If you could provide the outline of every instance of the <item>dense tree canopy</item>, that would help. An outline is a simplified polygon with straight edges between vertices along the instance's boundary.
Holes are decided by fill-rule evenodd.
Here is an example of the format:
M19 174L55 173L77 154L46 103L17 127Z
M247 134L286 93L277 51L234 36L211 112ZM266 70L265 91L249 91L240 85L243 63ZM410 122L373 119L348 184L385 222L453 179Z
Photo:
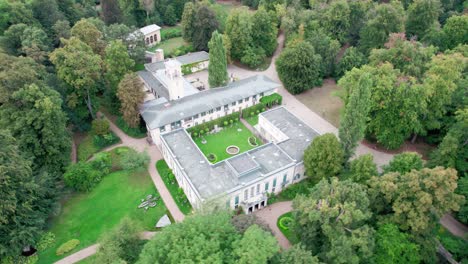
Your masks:
M321 72L320 67L322 59L320 55L317 54L311 44L304 41L285 48L276 61L276 65L279 77L288 91L294 94L300 93L306 90L322 84Z
M342 169L343 159L343 152L339 142L335 135L330 133L327 133L320 136L315 137L311 143L304 152L304 158L305 174L317 182L324 178L326 179L330 177L337 176Z
M199 50L203 50L208 51L208 43L211 38L213 32L218 29L219 23L216 18L215 14L209 7L205 5L201 5L198 9L195 17L194 28L196 29L193 33L192 41L195 49Z
M417 264L421 262L421 259L419 253L419 246L409 240L408 234L401 232L396 225L392 224L385 224L380 226L377 230L375 240L375 255L371 258L377 263L387 264L400 263L406 263Z
M350 162L350 166L349 177L353 182L364 184L372 177L378 175L378 172L377 167L373 160L373 156L370 154L366 154L358 157Z
M423 162L420 155L414 152L403 152L403 153L395 155L389 163L388 165L384 166L384 173L395 172L402 174L409 172L414 169L415 170L419 170L423 168Z
M439 0L415 0L409 5L407 13L406 29L406 33L411 36L417 36L418 39L423 39L430 29L438 27L438 18L441 11L441 6Z
M451 210L458 211L464 199L463 196L454 193L457 186L457 173L453 168L445 169L441 167L437 167L433 169L426 168L419 170L414 170L405 174L401 174L397 172L389 173L379 177L373 177L369 182L370 187L369 191L370 197L373 201L372 205L376 212L380 213L382 220L388 219L390 221L399 225L402 230L408 230L414 233L426 233L431 231L434 225L443 214Z
M295 199L293 204L296 221L296 232L302 242L313 252L317 252L320 260L326 263L359 263L368 259L373 254L374 242L373 236L374 230L365 223L371 218L372 213L369 207L370 203L365 186L349 181L340 181L336 178L332 178L330 183L325 178L314 186L308 197L300 196Z

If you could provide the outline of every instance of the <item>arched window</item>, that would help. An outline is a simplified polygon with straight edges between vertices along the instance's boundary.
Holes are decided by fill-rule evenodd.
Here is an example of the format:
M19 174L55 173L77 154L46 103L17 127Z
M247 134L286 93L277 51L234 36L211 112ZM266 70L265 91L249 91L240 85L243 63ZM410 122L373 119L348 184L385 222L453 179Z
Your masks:
M150 36L150 42L153 43L153 36Z
M155 34L154 37L155 42L158 42L159 41L158 38L157 34Z
M145 40L146 44L149 44L149 38L146 38L146 42Z

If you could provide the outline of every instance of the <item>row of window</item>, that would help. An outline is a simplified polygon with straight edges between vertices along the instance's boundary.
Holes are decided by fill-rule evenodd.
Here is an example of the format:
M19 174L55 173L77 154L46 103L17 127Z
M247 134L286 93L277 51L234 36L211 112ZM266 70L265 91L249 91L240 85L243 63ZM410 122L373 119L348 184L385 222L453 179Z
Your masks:
M206 116L207 113L212 115L215 111L217 112L221 111L221 107L216 107L216 109L210 109L209 111L194 115L195 116L185 118L183 122L189 122L193 120L191 119L197 119L197 118ZM171 129L176 129L181 127L181 120L171 123ZM240 104L244 101L244 102L248 102L250 98L251 97L247 97L247 98L236 101L238 102L234 102L230 105L235 106L237 103ZM224 110L225 111L229 111L229 105L227 104L223 106ZM161 133L166 131L165 126L162 126L159 128ZM257 95L253 95L255 96L252 96L252 100L255 101L257 97ZM263 97L264 93L260 93L260 97Z
M149 44L151 43L151 44L158 41L158 37L157 34L154 34L154 37L152 34L150 37L146 37L145 41L147 46Z
M260 194L260 184L255 185L257 186L253 186L249 189L244 190L244 201L249 199L249 195L251 199L254 195L254 192L256 195ZM286 173L283 177L282 183L282 187L283 189L288 182L287 179L287 175ZM277 183L277 179L275 178L272 183L272 188L271 192L274 193L276 188ZM266 192L270 192L269 187L269 182L264 183L264 191ZM238 194L235 198L235 204L236 208L239 204L239 197ZM293 178L293 180L296 180L300 178L300 174L296 174Z

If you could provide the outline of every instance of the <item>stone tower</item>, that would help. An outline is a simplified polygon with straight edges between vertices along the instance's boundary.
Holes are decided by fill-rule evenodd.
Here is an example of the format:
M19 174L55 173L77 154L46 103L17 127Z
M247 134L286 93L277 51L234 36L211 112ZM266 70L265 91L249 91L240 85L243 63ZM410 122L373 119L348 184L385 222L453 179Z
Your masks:
M172 59L165 61L165 72L167 83L167 87L169 91L170 100L176 100L184 97L184 83L181 70L181 64L179 61Z

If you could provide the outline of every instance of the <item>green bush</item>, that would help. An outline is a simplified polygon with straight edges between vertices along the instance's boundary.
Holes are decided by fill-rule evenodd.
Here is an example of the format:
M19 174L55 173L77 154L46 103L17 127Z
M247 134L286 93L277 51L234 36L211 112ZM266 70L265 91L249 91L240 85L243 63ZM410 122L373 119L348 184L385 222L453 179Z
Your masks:
M250 107L246 108L242 110L242 115L248 117L249 115L252 117L259 114L259 113L264 111L265 107L265 105L261 102L257 104Z
M270 107L274 105L281 105L282 103L282 96L277 93L273 93L273 94L260 98L260 102L266 106L266 107Z
M71 251L75 248L80 244L80 241L77 239L71 239L60 246L56 251L56 255L59 256L60 256L66 253Z
M108 152L100 152L102 153L97 153L92 161L90 162L93 168L98 171L102 172L103 174L107 174L109 173L112 166L112 161L111 154Z
M290 229L294 221L294 219L290 217L286 216L282 216L279 221L279 225L283 230L287 230Z
M182 29L179 27L174 27L170 28L165 28L161 29L161 40L166 40L172 38L181 37L182 35Z
M93 144L99 148L101 149L114 144L118 143L120 140L120 138L116 136L113 132L109 132L108 134L102 135L94 135L93 140Z
M468 259L468 251L466 250L468 247L468 241L465 240L461 238L456 237L450 234L445 228L441 227L440 226L437 236L438 239L445 248L446 249L453 255L453 258L461 263L467 263Z
M145 126L140 126L136 128L129 127L127 123L125 122L121 116L119 116L116 121L116 124L123 132L131 137L138 138L142 138L146 137L146 133L147 131Z
M239 119L240 113L236 112L229 115L224 116L214 120L210 121L204 123L187 129L188 133L195 136L194 133L198 131L199 131L200 135L207 129L210 131L214 129L215 125L220 126L226 126L229 124L229 120L235 120Z
M251 136L251 137L248 138L249 143L254 146L257 146L258 145L256 137Z
M146 151L141 153L139 153L135 151L130 151L126 153L121 157L121 164L122 168L126 170L130 170L140 168L145 168L148 164L150 160L150 158L147 152Z
M51 247L55 242L55 236L52 232L48 232L43 235L42 236L37 245L37 250L39 251L43 251Z
M256 68L262 64L265 61L266 57L265 51L261 48L253 48L249 47L249 48L245 50L244 54L241 59L241 63L245 64L251 68Z
M103 136L109 133L110 129L110 125L108 120L104 118L97 118L99 119L94 119L92 122L92 133L95 135L99 135Z
M91 163L82 162L78 162L69 166L64 174L64 180L66 185L78 191L89 191L95 187L101 180L103 175L103 172L96 170Z

